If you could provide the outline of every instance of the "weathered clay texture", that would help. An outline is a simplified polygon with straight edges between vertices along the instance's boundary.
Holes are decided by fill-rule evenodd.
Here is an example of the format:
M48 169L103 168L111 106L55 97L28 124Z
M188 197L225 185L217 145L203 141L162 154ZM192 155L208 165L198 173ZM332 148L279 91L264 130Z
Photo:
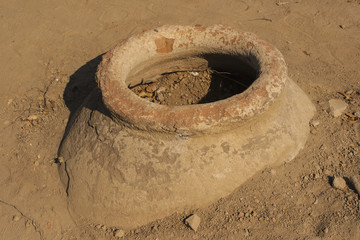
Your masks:
M238 124L240 120L248 119L265 110L276 98L282 90L287 77L287 69L281 53L271 45L259 39L252 33L241 32L219 25L207 28L199 26L192 27L174 26L166 26L136 35L119 44L105 55L97 74L104 101L106 105L114 115L114 117L139 129L148 129L181 133L207 131L215 131L217 126L221 125L220 131L224 131L224 124L233 129L233 123ZM260 64L260 77L242 94L237 95L224 101L219 101L211 104L177 107L146 103L128 90L127 86L148 78L153 74L181 70L187 66L199 65L202 54L210 54L237 56L250 66L257 69ZM237 67L241 67L240 62Z
M309 130L309 121L313 116L314 108L311 102L299 87L287 77L285 62L280 52L251 33L244 33L223 26L203 27L166 26L136 35L119 44L105 55L97 73L105 107L97 99L98 93L94 91L70 123L69 128L60 148L59 155L63 157L64 161L59 170L62 181L68 189L69 207L76 215L91 221L130 229L176 212L203 206L229 194L258 171L271 164L279 164L293 159L306 142ZM227 99L207 104L183 106L164 106L149 102L137 96L127 88L141 76L149 76L173 70L178 66L193 68L200 67L195 65L203 62L201 54L210 53L236 55L260 73L257 80L244 92Z

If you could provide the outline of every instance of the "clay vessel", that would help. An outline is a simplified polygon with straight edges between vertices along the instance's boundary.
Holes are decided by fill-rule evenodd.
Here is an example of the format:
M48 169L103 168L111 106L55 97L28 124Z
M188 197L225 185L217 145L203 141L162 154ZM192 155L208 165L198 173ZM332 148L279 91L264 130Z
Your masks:
M96 74L102 97L95 91L87 99L69 123L68 130L60 147L59 154L64 160L59 169L61 179L67 189L69 206L74 215L98 223L130 229L175 213L204 206L226 196L256 173L266 167L292 160L304 146L309 132L309 121L314 113L314 106L306 95L287 75L287 68L281 53L274 47L253 34L218 25L208 27L198 26L164 26L137 34L120 43L104 55ZM208 67L222 71L242 73L249 76L248 87L244 92L225 99L209 103L178 106L169 106L153 103L139 97L130 90L129 86L155 79L162 73L186 70L197 71Z

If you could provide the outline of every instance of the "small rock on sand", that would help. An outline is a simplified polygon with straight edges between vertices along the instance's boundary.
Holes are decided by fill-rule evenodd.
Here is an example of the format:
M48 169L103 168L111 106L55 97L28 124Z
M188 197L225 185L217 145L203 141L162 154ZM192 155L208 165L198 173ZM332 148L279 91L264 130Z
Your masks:
M25 227L27 228L31 227L32 224L30 220L27 220L25 223Z
M14 215L12 219L15 223L16 222L20 220L20 216L18 215Z
M320 121L318 120L314 120L310 122L310 125L313 127L317 127L320 123Z
M347 185L346 184L346 180L345 182L344 178L340 177L334 177L333 184L332 183L333 187L334 187L338 189L343 190L345 189Z
M350 177L350 180L353 185L354 185L355 189L360 196L360 184L356 175L354 175Z
M194 214L192 215L190 215L185 221L186 225L190 227L192 230L197 231L198 227L199 227L201 220L201 219L198 215Z
M329 101L330 108L330 112L334 117L338 117L341 116L344 111L346 110L347 106L347 105L343 100L337 99L332 99L330 100Z
M124 231L120 229L116 229L115 231L114 229L114 237L120 238L124 236L125 234L125 232Z

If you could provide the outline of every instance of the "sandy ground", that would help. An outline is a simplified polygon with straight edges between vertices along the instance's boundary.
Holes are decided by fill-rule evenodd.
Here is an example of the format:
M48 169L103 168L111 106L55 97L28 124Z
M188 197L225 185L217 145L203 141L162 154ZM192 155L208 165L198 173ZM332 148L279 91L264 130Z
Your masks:
M0 47L1 51L0 102L0 239L115 239L110 226L99 227L102 223L74 222L67 210L66 194L59 180L57 165L54 160L70 114L74 111L91 87L84 84L82 80L93 77L100 55L108 50L116 43L133 33L165 24L201 24L206 26L220 24L255 33L277 47L283 54L288 65L290 77L310 96L318 110L314 118L320 124L312 129L306 146L293 161L278 167L265 169L234 191L231 195L208 206L188 212L178 213L125 233L125 239L360 239L359 197L353 189L347 186L342 190L332 187L332 177L337 176L346 178L360 174L360 125L345 115L335 118L329 114L329 100L334 98L346 101L348 105L346 113L360 112L359 86L360 76L360 2L356 0L325 0L321 1L299 0L278 1L196 0L103 1L95 0L60 1L50 0L1 0L0 5ZM199 229L196 233L185 226L182 220L191 213L197 213L202 219ZM351 94L346 98L338 92Z

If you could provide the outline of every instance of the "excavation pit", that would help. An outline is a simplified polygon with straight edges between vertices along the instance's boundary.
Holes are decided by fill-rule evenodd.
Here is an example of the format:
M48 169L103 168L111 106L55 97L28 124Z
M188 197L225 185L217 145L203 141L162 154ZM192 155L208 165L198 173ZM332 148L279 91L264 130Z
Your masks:
M120 43L104 55L97 72L97 78L103 102L97 101L96 90L89 96L70 122L59 151L59 156L65 160L58 169L68 194L69 208L79 219L84 218L93 222L130 229L177 212L204 206L226 196L256 173L266 167L292 160L303 147L309 132L309 121L314 113L314 107L306 95L287 75L287 69L282 55L276 48L252 34L219 25L210 27L194 26L164 26L135 35ZM199 78L205 76L208 88L191 98L189 91L202 82ZM160 92L178 94L176 99L157 99ZM87 108L89 102L98 104L98 108ZM225 73L232 76L231 85L226 80ZM224 88L215 88L222 81ZM180 91L183 80L183 91L187 96Z

